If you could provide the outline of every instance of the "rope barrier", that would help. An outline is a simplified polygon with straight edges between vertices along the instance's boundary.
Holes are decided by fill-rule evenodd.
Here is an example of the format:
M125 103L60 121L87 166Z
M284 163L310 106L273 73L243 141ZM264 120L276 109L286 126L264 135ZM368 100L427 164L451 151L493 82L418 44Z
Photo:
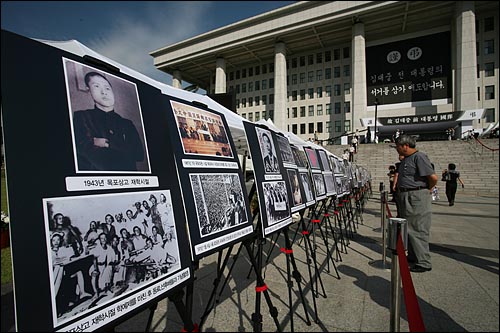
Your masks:
M477 138L474 137L475 141L476 141L480 144L485 148L491 151L499 151L499 148L491 148L487 146Z
M401 234L398 234L397 247L398 258L400 269L401 281L402 281L404 297L410 332L425 332L425 328L419 306L413 283L411 277L407 261L403 243Z
M403 291L407 314L410 332L425 332L425 328L419 306L416 294L410 273L407 260L402 238L401 234L399 233L397 243L397 251L400 270L400 274L403 287ZM392 218L392 214L389 206L387 200L384 201L388 218Z

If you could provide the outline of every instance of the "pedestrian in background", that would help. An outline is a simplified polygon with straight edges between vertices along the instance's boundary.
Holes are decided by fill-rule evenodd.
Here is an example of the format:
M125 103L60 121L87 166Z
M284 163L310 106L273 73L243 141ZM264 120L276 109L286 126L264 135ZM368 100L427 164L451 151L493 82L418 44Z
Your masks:
M446 181L446 195L450 206L454 206L455 197L457 189L457 179L461 184L462 188L465 188L464 184L460 177L460 173L456 169L456 165L453 163L448 164L448 169L445 169L442 174L442 181Z

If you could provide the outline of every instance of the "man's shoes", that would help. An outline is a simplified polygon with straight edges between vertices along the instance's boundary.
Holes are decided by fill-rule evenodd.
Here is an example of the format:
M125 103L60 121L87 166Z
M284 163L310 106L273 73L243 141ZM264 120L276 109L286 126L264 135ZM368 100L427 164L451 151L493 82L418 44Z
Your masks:
M449 206L453 206L454 205L454 201L450 201L452 202L449 202Z
M431 268L427 268L416 265L412 267L410 267L410 271L412 272L419 273L430 271L433 269Z

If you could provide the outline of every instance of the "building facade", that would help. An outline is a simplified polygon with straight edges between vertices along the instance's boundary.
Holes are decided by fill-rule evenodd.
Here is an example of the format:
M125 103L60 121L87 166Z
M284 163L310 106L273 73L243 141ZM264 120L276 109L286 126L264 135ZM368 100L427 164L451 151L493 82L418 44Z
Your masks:
M180 88L183 81L196 85L210 93L235 93L235 111L250 121L271 118L278 128L294 133L305 140L311 138L340 143L340 136L357 130L361 133L377 124L377 131L382 137L400 127L407 132L424 133L445 136L445 128L456 127L456 136L471 128L479 132L498 122L498 77L498 3L490 1L302 1L209 32L159 49L150 53L157 68L173 76L172 86Z

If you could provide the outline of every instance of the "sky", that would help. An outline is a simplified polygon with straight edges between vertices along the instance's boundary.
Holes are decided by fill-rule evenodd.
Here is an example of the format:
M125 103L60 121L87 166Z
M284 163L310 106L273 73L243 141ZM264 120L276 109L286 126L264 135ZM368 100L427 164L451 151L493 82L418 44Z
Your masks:
M294 3L295 1L1 1L1 28L30 38L58 41L70 40L74 39L101 54L113 60L163 83L171 84L172 80L171 76L155 68L153 64L153 57L148 54L155 50L218 28Z

